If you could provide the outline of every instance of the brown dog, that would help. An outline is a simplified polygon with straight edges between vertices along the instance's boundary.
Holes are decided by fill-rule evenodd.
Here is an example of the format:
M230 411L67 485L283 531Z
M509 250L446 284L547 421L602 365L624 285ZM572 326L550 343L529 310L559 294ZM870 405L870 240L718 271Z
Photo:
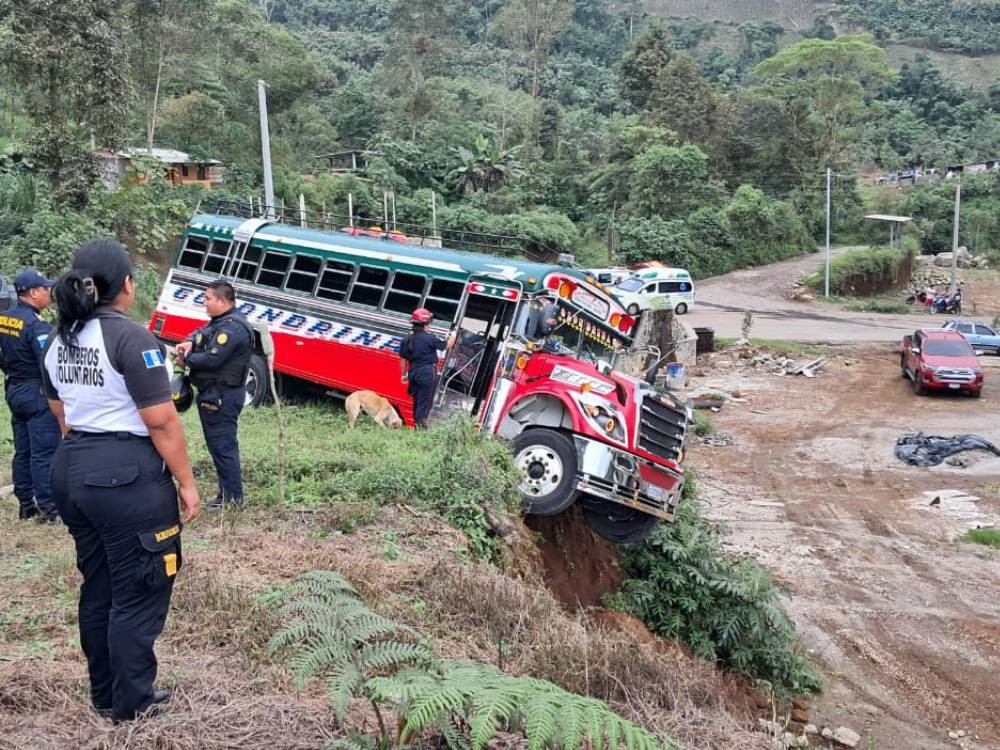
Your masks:
M371 416L376 423L384 427L398 428L402 426L403 422L388 400L369 390L362 390L350 394L346 400L345 406L349 421L349 427L353 429L356 421L362 411Z

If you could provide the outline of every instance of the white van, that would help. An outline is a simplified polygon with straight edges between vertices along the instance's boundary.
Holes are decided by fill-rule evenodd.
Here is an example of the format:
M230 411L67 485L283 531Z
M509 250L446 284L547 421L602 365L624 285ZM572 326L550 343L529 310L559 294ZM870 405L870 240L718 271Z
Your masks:
M642 310L672 308L677 315L685 314L693 308L695 300L694 284L689 272L683 269L665 268L654 268L640 271L609 289L632 316L638 315Z

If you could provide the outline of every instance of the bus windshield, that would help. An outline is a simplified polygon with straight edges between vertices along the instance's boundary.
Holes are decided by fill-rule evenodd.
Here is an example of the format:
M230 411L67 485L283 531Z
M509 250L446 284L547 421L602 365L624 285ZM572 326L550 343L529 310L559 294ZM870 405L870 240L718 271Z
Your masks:
M559 314L556 326L548 338L550 342L557 342L565 354L571 354L581 360L596 364L598 360L603 360L613 365L619 352L624 346L624 342L611 334L574 308L559 300Z

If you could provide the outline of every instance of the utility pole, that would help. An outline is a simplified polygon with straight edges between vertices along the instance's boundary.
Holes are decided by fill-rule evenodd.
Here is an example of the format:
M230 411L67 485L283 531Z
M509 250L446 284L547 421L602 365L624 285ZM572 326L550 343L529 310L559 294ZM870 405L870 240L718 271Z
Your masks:
M830 297L830 246L831 224L831 168L828 167L826 173L826 219L825 242L825 297Z
M953 232L952 255L951 280L950 292L953 297L956 294L958 286L957 276L958 260L959 235L960 215L961 187L961 176L959 176L956 187L954 217Z
M266 96L267 82L258 79L258 91L260 115L260 126L265 194L266 198L265 215L267 219L275 219L275 202L271 160L269 138L269 131Z

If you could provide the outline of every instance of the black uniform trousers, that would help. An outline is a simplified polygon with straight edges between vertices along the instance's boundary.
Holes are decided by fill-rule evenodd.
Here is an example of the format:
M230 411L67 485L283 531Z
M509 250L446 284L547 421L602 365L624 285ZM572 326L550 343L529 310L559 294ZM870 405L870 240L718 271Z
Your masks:
M247 393L243 386L234 387L212 386L202 391L197 399L198 411L208 449L217 472L220 495L225 499L243 502L243 487L237 431L238 419L243 408Z
M414 421L418 427L424 427L431 409L437 377L437 370L434 364L411 364L409 371L409 383L408 390L413 398Z
M58 422L50 410L40 382L7 382L5 396L10 411L13 435L14 453L12 464L14 492L19 501L21 517L28 517L36 512L35 505L44 512L55 513L56 508L52 498L51 481L51 467L53 456L61 438Z
M79 623L82 648L88 663L93 707L111 710L114 721L130 720L152 703L157 666L153 643L164 627L175 578L181 564L180 531L176 490L171 475L150 439L122 433L81 434L72 431L60 444L53 463L53 489L57 507L76 544L78 570L83 574L79 606Z

